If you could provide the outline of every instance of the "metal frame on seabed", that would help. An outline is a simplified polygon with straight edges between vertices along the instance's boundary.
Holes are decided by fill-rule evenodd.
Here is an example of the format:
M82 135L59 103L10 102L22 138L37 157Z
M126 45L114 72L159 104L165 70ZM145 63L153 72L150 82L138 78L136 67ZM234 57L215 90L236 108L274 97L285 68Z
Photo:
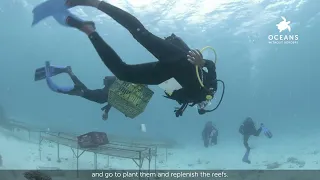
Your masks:
M14 129L10 129L4 128L13 132L15 128L20 129L25 129L28 133L28 138L31 142L31 132L39 133L38 148L39 146L39 156L41 160L41 145L44 140L56 143L57 145L57 161L60 161L60 144L71 148L74 156L77 160L77 176L80 174L78 173L79 167L79 159L84 152L90 152L94 153L94 169L97 169L97 155L99 154L108 156L107 162L107 166L109 166L109 156L124 158L128 159L132 159L139 168L140 173L145 157L148 161L148 172L150 172L152 156L155 156L154 161L154 171L156 172L156 161L158 149L158 145L155 144L149 145L142 143L137 142L133 143L112 141L112 145L121 145L133 148L133 150L131 150L127 148L124 150L138 153L138 157L124 157L112 155L108 154L102 150L108 147L109 144L99 149L103 151L101 151L94 149L81 149L78 145L76 139L76 135L72 135L64 133L49 133L46 131L40 131L31 127L26 126L26 124L18 124L13 122L9 125ZM63 135L69 137L72 142L77 144L72 146L61 143L60 139L67 139L59 135ZM168 158L168 149L169 148L165 147L166 162ZM57 138L57 139L48 138L47 139L48 135ZM139 150L134 150L138 148L143 148ZM75 151L76 148L76 153Z
M72 135L68 135L63 133L55 133L39 132L39 156L41 161L41 156L42 149L41 147L43 140L56 143L57 147L57 161L60 161L60 145L70 147L77 162L77 175L78 177L79 163L79 159L84 152L92 152L94 155L94 169L97 169L97 155L99 154L108 156L107 165L109 167L109 157L111 156L129 159L132 159L139 168L140 173L145 157L148 161L148 172L150 172L152 156L154 156L154 167L156 172L156 162L157 146L152 147L127 145L120 143L113 142L107 145L97 148L85 149L81 149L78 144L76 140L76 136ZM138 155L129 156L121 155L117 156L108 154L108 150L112 149L109 145L119 145L117 149L118 150L126 151L130 153L135 153ZM122 145L128 148L122 148L118 149ZM63 141L69 141L69 143L63 143ZM132 149L131 151L130 146Z

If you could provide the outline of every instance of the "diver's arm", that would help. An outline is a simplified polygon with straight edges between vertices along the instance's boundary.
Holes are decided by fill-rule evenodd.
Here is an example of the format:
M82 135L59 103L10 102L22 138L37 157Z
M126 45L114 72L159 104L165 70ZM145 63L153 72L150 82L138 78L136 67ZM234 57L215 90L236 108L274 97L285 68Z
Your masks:
M259 136L262 130L262 127L261 127L257 130L254 131L256 132L252 135L256 136Z
M185 103L189 103L190 102L190 98L189 98L187 89L186 88L182 88L178 90L174 90L169 96L169 94L165 92L165 94L167 95L163 96L169 99L176 100L180 105Z
M205 114L206 112L206 110L204 109L198 109L198 114L201 115Z
M243 135L244 135L244 125L241 125L239 128L239 133Z
M112 104L108 104L102 108L100 109L103 111L102 118L103 120L107 120L108 118L108 114L112 106L110 105Z
M112 106L110 106L112 105L108 103L108 104L101 108L101 110L105 112L106 113L108 113L110 110Z

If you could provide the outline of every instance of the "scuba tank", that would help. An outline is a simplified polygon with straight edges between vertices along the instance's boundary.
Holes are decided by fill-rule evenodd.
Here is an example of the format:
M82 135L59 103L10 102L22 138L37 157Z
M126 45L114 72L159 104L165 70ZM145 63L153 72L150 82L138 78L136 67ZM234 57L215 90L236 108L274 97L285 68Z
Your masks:
M163 38L167 41L168 41L172 44L173 44L183 50L187 52L191 50L188 46L181 38L177 36L173 33L168 37Z

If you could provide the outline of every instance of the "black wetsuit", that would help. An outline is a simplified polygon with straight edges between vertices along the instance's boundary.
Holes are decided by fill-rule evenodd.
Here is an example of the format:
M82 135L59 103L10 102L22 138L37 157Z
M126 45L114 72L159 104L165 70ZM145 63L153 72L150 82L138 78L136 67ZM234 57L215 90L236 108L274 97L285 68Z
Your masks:
M262 130L262 127L261 127L258 129L257 130L253 122L245 122L240 126L239 131L243 136L243 143L246 149L249 150L250 150L250 148L248 144L249 137L252 135L255 136L259 136Z
M196 70L194 65L187 61L188 48L182 48L166 40L159 38L147 30L139 20L130 14L108 3L102 1L99 5L98 9L102 11L108 15L129 31L137 41L159 60L159 62L154 62L132 65L125 64L112 48L101 38L97 32L91 33L89 38L104 63L116 77L121 80L138 84L157 85L173 77L178 81L183 88L174 92L170 98L176 100L180 103L198 103L205 100L208 93L207 89L201 87L196 74ZM207 60L205 62L205 67L208 69L208 73L203 71L203 81L205 86L216 91L217 87L215 65L213 61Z
M91 90L86 87L78 78L78 77L73 74L70 74L70 76L72 80L74 83L74 89L68 92L60 92L62 93L72 95L80 96L90 101L92 101L101 104L108 102L108 95L109 87L111 86L105 86L104 88L100 89ZM113 76L109 77L108 77L111 83L110 83L111 85L115 80L116 78Z

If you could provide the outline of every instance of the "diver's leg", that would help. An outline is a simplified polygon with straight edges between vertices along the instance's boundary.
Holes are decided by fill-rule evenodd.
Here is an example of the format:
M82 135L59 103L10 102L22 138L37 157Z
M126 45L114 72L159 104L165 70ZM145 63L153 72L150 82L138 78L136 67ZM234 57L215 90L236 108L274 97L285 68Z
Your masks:
M71 95L80 96L82 97L84 94L84 92L88 90L87 88L78 78L72 71L71 67L69 65L66 69L66 72L70 77L74 84L74 88L67 93L67 94Z
M90 6L95 7L102 11L108 15L128 30L139 43L143 46L151 53L160 61L165 62L170 62L181 59L186 58L188 52L186 52L165 40L158 37L153 34L147 30L141 22L135 17L129 13L123 10L108 3L102 1L96 0L67 0L66 4L71 7L78 5Z
M67 72L73 82L77 88L79 88L83 90L87 90L87 87L83 84L85 83L82 83L78 77L69 69L68 70ZM71 67L67 67L69 68Z
M138 84L157 85L173 77L174 69L172 65L170 64L154 62L152 63L147 63L135 65L128 65L124 63L114 50L105 42L95 30L95 26L88 22L85 24L81 21L69 15L66 20L66 21L69 26L77 28L87 34L89 38L99 55L101 59L104 63L115 76L120 80Z
M249 161L250 149L247 149L242 159L242 161L246 163L251 164L251 163L250 159Z
M248 144L248 141L250 136L248 135L244 135L243 138L243 142L246 149L246 152L242 159L243 162L250 164L251 162L249 159L250 148Z
M248 144L248 141L250 136L248 135L244 135L243 138L243 143L246 149L249 150L250 150L250 148Z
M148 63L133 65L128 65L124 63L114 50L101 38L97 32L94 32L89 35L89 38L98 53L100 57L104 63L115 76L120 80L138 84L157 85L171 78L172 78L170 67L162 63L156 62Z
M204 139L204 147L206 147L206 149L209 145L209 138L205 138L207 139Z
M82 6L88 6L97 7L101 1L99 0L94 1L90 0L66 0L65 4L69 7Z

